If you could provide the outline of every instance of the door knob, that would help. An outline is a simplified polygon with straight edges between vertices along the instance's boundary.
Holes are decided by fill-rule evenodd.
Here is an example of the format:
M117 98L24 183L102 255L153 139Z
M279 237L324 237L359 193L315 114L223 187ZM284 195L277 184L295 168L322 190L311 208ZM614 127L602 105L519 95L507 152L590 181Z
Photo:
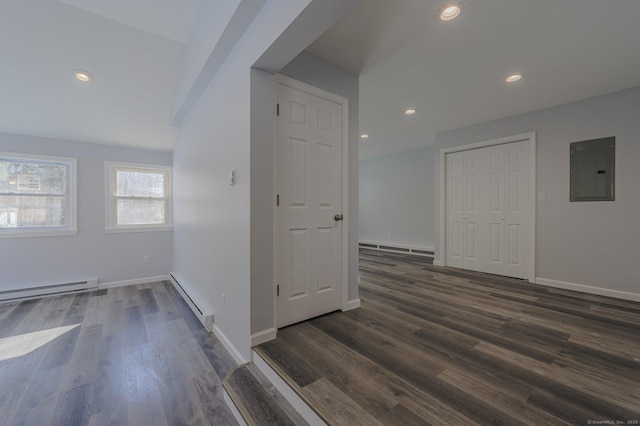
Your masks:
M334 220L337 221L342 221L343 219L343 215L341 214L337 214L334 216Z

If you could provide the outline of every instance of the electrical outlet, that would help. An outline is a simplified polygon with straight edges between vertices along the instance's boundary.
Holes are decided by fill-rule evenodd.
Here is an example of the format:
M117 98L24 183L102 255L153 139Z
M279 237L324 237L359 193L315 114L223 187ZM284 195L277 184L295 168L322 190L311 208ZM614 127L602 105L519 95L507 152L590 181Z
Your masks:
M143 262L145 263L149 263L150 261L150 257L149 255L145 255L143 258Z
M545 201L546 197L546 196L545 192L538 192L538 193L537 197L538 201Z

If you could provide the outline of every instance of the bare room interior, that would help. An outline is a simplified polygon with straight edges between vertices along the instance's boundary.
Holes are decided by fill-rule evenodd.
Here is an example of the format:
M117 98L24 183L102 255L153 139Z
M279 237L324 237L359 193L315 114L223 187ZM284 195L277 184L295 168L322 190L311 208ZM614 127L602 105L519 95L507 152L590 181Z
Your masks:
M640 4L625 0L510 1L264 0L10 0L0 5L0 94L0 413L6 425L236 425L438 425L637 424L640 419L640 290L636 270L640 169L640 56L638 52Z

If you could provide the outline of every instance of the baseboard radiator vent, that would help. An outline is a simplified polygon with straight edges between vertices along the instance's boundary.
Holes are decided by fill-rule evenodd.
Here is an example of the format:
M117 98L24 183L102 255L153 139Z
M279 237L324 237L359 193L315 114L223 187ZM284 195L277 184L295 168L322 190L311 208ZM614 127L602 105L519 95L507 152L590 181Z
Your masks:
M205 313L191 297L185 290L176 278L171 272L170 274L171 282L186 303L207 330L211 332L213 331L213 326L214 318L212 313Z
M366 249L382 251L389 252L409 254L413 255L430 257L434 257L434 251L394 245L382 244L366 242L359 242L359 249Z
M98 288L98 279L91 279L86 281L53 285L49 285L29 288L0 291L0 301L5 301L38 297L57 295L75 292L97 290Z

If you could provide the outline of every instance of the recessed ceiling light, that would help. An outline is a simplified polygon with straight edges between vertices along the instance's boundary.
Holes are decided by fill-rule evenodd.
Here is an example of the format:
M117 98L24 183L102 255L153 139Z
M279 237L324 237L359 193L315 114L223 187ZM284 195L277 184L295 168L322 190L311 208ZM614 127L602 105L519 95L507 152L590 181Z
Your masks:
M368 139L369 137L369 135L367 134L362 134L361 137L361 139Z
M405 114L411 116L409 115L414 115L416 112L416 110L411 108L405 111Z
M440 20L445 21L449 21L454 19L460 15L461 11L461 7L455 4L449 4L442 9L439 16Z
M93 80L93 76L88 71L80 69L78 69L74 71L74 75L76 79L82 82L89 82Z
M506 78L506 82L511 83L516 82L522 79L523 76L520 74L513 74Z

